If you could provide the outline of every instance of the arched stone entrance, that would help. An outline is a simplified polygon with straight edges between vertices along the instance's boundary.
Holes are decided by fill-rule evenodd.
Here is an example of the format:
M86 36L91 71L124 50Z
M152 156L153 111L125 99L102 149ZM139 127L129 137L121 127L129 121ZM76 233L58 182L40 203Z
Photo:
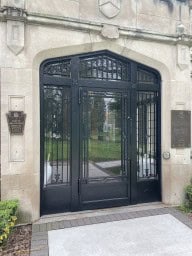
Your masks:
M87 54L77 55L61 58L50 59L43 62L40 69L41 123L41 214L88 209L101 208L161 200L161 190L160 186L161 174L161 136L160 76L158 72L150 68L108 51L100 51Z

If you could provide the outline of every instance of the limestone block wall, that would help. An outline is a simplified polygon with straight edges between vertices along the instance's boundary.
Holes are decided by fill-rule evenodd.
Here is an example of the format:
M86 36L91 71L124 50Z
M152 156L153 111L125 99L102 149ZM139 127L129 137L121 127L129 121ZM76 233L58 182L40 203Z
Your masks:
M188 2L184 3L175 0L172 7L165 2L152 0L122 0L118 14L112 18L107 18L99 9L98 1L94 0L60 1L62 0L49 1L49 6L45 0L39 1L9 1L2 0L0 16L0 62L1 112L1 191L2 199L17 198L21 201L20 210L24 221L33 221L39 218L40 212L40 121L39 70L40 64L47 58L83 53L106 49L154 68L160 72L162 80L162 88L161 92L162 102L162 142L161 149L162 153L166 151L171 153L171 158L167 160L162 159L162 202L169 204L181 204L184 195L183 190L192 176L192 168L191 149L171 149L171 110L192 110L192 99L190 49L192 45L190 33L190 10ZM6 113L10 110L23 110L27 115L24 136L10 136L6 118ZM4 7L8 5L23 9L18 11L16 18L13 14L13 9L8 10ZM177 33L177 25L182 23L185 29Z
M190 29L190 15L189 10L188 1L171 0L136 0L126 0L121 1L121 6L117 16L116 14L113 18L108 19L107 15L100 11L100 8L106 9L104 8L110 9L110 6L103 6L106 1L101 0L60 0L50 1L48 5L46 0L39 1L37 0L32 1L30 0L26 0L26 8L29 12L34 13L39 13L43 15L58 15L62 17L66 17L73 18L84 21L91 22L98 22L116 25L123 27L135 28L139 30L156 31L154 32L174 34L176 30L176 26L182 22L189 33ZM117 1L113 1L116 3Z

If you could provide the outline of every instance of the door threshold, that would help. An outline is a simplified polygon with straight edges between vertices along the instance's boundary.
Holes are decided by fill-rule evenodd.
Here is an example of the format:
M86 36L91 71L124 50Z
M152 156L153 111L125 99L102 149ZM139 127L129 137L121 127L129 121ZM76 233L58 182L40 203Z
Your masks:
M163 204L162 202L155 202L151 203L145 203L133 205L125 206L110 208L91 210L87 210L75 212L68 212L56 214L45 215L41 216L39 220L33 223L36 224L41 224L58 221L66 220L81 219L79 218L93 217L112 214L118 213L131 212L148 210L164 208L170 207L170 205Z

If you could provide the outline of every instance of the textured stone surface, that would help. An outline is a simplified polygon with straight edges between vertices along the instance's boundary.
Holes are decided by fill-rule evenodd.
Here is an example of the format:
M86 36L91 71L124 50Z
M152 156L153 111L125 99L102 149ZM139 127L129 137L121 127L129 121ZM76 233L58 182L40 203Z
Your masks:
M79 0L60 0L50 1L48 5L47 2L47 0L41 0L41 2L37 1L26 0L26 9L30 11L30 12L41 13L58 15L68 17L78 18L79 16Z
M2 6L12 6L17 8L21 8L24 9L25 7L25 0L2 0L1 3L2 1Z
M111 39L115 39L119 38L119 32L117 27L109 25L104 25L102 30L101 33L103 37Z

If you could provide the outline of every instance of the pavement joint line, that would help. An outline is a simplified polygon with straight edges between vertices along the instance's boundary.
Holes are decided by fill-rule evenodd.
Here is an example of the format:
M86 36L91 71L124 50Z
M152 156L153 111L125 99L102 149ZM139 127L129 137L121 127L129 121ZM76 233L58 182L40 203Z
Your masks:
M48 232L54 230L64 229L82 226L92 225L96 224L114 222L124 220L134 219L153 216L169 214L171 215L188 227L192 229L192 222L190 218L186 215L175 208L171 207L151 209L122 212L109 213L105 215L96 216L90 217L85 217L69 220L64 220L46 223L38 224L33 224L32 232L31 255L33 256L33 253L38 252L37 256L44 255L48 255ZM43 244L40 242L43 241Z
M31 249L31 252L34 251L32 252L37 251L42 251L40 250L44 249L42 250L47 249L48 246L44 245L46 246L42 246L36 247Z

